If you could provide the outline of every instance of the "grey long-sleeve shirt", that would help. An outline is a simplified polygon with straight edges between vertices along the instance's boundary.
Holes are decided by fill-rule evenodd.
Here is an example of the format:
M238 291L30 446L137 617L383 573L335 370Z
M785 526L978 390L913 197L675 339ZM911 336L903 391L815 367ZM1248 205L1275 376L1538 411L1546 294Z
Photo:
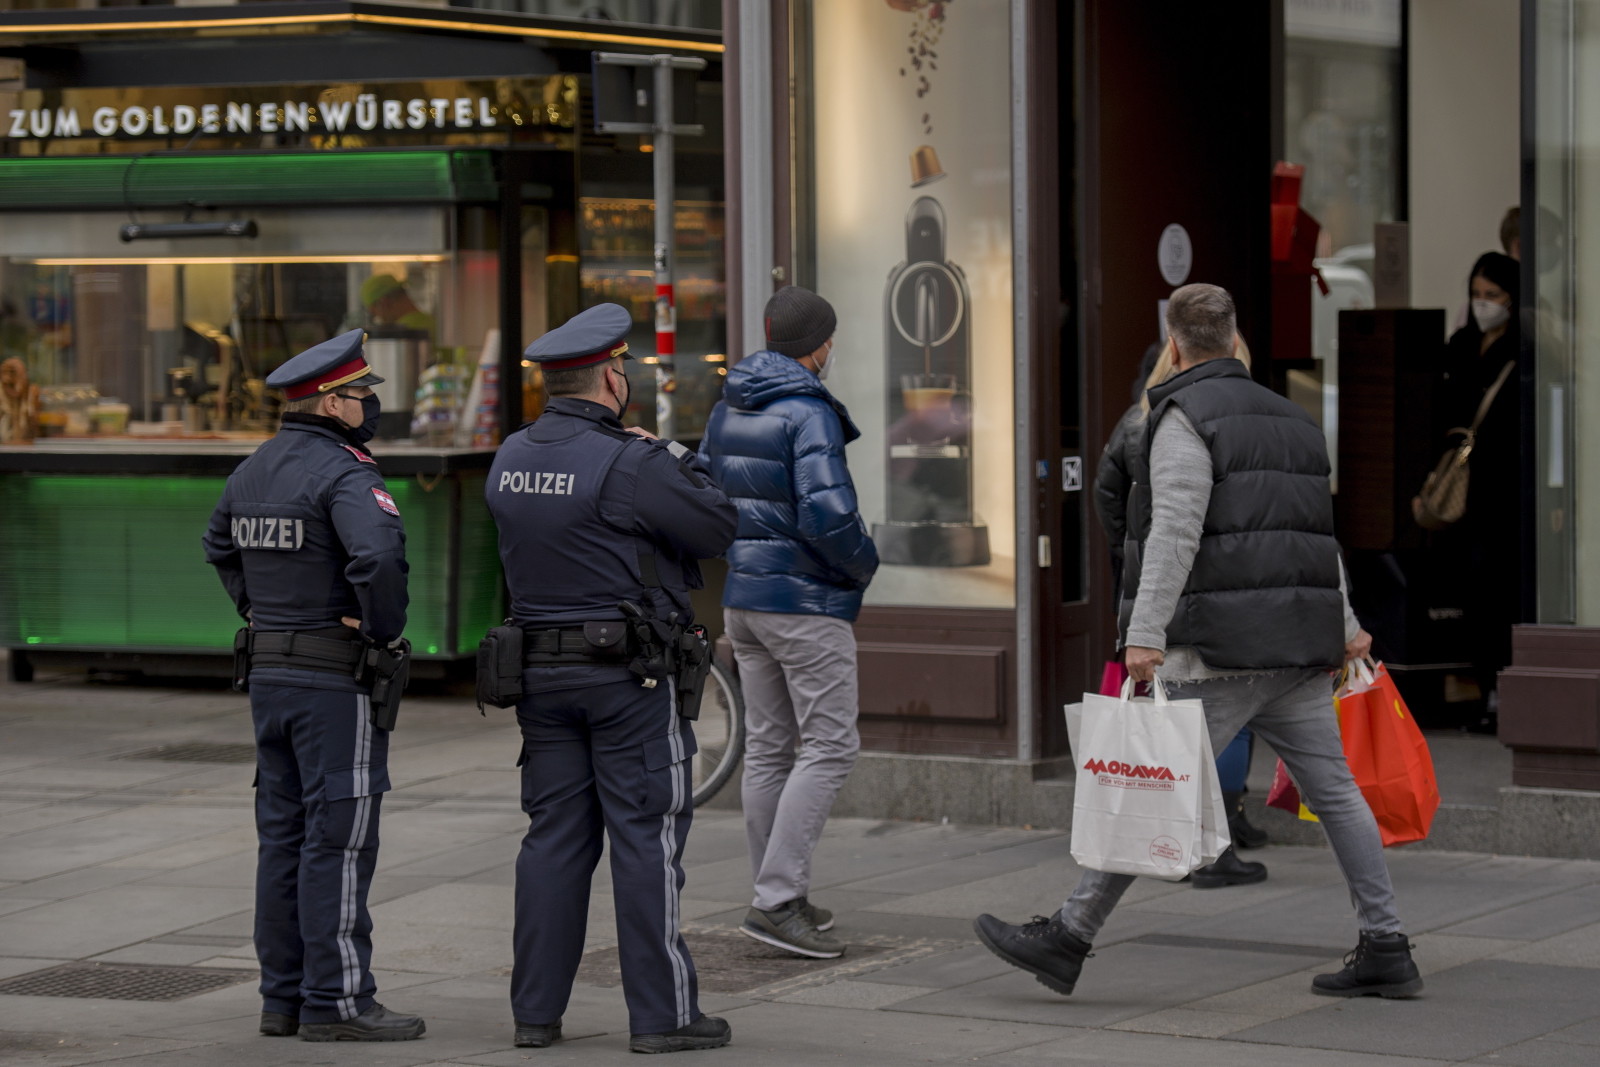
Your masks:
M1175 406L1168 408L1155 432L1151 445L1150 476L1152 503L1152 526L1144 547L1140 581L1125 643L1165 651L1165 664L1156 671L1163 681L1184 681L1262 672L1234 669L1218 670L1207 666L1193 647L1166 648L1166 630L1192 569L1212 491L1214 466L1208 447L1183 412ZM1360 629L1348 601L1345 572L1341 560L1340 575L1346 642L1354 638Z

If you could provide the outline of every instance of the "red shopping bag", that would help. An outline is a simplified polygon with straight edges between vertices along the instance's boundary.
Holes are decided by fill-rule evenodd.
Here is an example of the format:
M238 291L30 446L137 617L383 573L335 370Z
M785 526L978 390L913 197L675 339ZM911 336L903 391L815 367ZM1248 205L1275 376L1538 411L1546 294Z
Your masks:
M1269 806L1286 811L1305 821L1320 821L1304 804L1295 784L1289 775L1283 761L1279 759L1276 766L1274 780L1265 803Z
M1425 839L1441 800L1427 744L1383 664L1378 664L1375 674L1360 662L1354 664L1348 682L1335 696L1343 744L1350 769L1378 823L1384 847Z
M1120 697L1123 685L1128 675L1125 667L1119 660L1106 661L1098 694L1102 696L1115 697Z

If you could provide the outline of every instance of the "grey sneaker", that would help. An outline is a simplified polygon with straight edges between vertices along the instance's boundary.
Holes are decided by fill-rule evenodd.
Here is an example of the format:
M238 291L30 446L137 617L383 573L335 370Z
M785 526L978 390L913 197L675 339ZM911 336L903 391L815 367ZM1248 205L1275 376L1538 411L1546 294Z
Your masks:
M751 907L740 929L742 933L756 940L808 957L824 959L836 958L844 954L846 945L820 932L811 920L802 899L796 900L775 911L767 912Z
M819 907L809 902L808 898L802 896L799 900L816 929L824 932L830 930L834 925L834 915L830 910Z

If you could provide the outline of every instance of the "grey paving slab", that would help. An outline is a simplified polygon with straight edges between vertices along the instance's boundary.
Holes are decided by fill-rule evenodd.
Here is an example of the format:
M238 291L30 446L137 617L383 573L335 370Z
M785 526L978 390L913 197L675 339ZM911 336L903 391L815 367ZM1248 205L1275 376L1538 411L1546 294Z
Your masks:
M1101 1027L1166 1006L1172 1006L1303 969L1306 961L1302 958L1233 951L1172 948L1125 943L1097 950L1095 958L1087 962L1074 995L1065 998L1042 987L1031 975L1016 971L900 1004L887 1010L1029 1022L1061 1026Z
M1600 968L1600 922L1581 927L1556 936L1508 950L1501 954L1502 958L1519 962L1582 968Z
M29 957L0 956L0 980L44 969L66 961L59 959L45 959Z
M1070 857L1070 841L1065 835L1039 832L1020 839L997 835L981 851L891 873L862 879L849 884L851 888L908 895L925 893ZM980 840L971 843L975 849L987 842Z
M515 883L515 862L508 862L496 867L492 868L458 880L463 884L469 884L501 887L506 888L513 887Z
M519 848L520 834L499 834L462 842L459 847L449 848L406 860L380 865L380 874L391 874L404 876L445 876L453 878L468 877L515 860ZM383 849L388 847L388 826L385 818L383 829Z
M1469 1059L1600 1015L1600 972L1484 959L1429 976L1424 999L1401 1001L1360 998L1232 1034L1232 1040L1294 1045L1397 1055L1429 1056L1453 1060Z
M1442 932L1466 935L1529 940L1542 940L1593 923L1600 922L1600 885L1589 885L1562 892L1558 892L1444 928Z
M1014 969L979 945L945 952L909 963L860 976L859 981L943 990L956 988L1008 973Z
M813 1005L758 1003L724 1012L733 1030L733 1044L715 1054L720 1062L781 1066L839 1061L893 1065L935 1062L969 1062L1053 1038L1061 1032L1054 1028L985 1021L925 1018ZM614 1032L599 1039L563 1043L544 1051L556 1053L550 1063L627 1063L626 1036ZM474 1058L466 1062L519 1067L526 1062L509 1056Z
M1083 1064L1098 1067L1265 1067L1429 1067L1446 1062L1436 1059L1342 1052L1286 1047L1252 1046L1225 1040L1209 1040L1149 1034L1130 1034L1087 1030L992 1057L987 1062L1009 1067L1025 1064Z
M875 937L899 938L907 941L923 939L961 944L977 942L969 919L899 915L877 911L836 913L835 934L847 940L854 938ZM737 913L742 920L742 908Z
M239 890L124 886L54 903L0 919L0 945L13 954L77 958L99 953L241 910L250 905L253 894Z
M256 848L253 844L247 849L239 850L226 857L149 875L141 879L139 884L178 887L254 889L257 860Z
M221 937L249 941L253 935L254 922L252 909L244 909L213 920L198 922L182 927L180 932L191 935Z
M91 958L96 962L146 964L177 966L189 966L216 955L219 949L214 946L163 944L148 941L107 952Z
M1557 1042L1545 1037L1530 1040L1501 1048L1470 1061L1474 1063L1504 1065L1508 1067L1594 1067L1598 1057L1595 1048Z
M82 801L63 801L52 803L38 804L25 810L6 813L0 829L0 839L35 830L94 817L117 809L120 805L108 802Z
M37 1064L41 1067L62 1067L131 1059L135 1062L153 1062L150 1058L186 1048L189 1042L126 1036L95 1038L73 1033L36 1032L0 1030L0 1064Z
M1600 1016L1545 1035L1548 1040L1572 1043L1592 1047L1600 1047Z
M35 830L0 840L0 869L5 869L10 877L21 881L37 879L165 847L191 837L198 837L238 826L236 813L212 808L189 808L172 805L164 807L159 819L137 809L122 809L86 820Z
M46 899L34 899L23 897L0 898L0 916L32 908L50 902Z

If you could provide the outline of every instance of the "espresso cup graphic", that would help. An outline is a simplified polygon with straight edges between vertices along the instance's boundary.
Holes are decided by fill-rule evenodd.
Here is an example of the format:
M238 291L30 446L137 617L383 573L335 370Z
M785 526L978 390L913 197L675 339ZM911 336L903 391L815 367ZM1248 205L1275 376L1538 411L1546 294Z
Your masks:
M903 405L907 413L915 415L929 414L949 410L957 392L957 376L944 374L901 375Z

